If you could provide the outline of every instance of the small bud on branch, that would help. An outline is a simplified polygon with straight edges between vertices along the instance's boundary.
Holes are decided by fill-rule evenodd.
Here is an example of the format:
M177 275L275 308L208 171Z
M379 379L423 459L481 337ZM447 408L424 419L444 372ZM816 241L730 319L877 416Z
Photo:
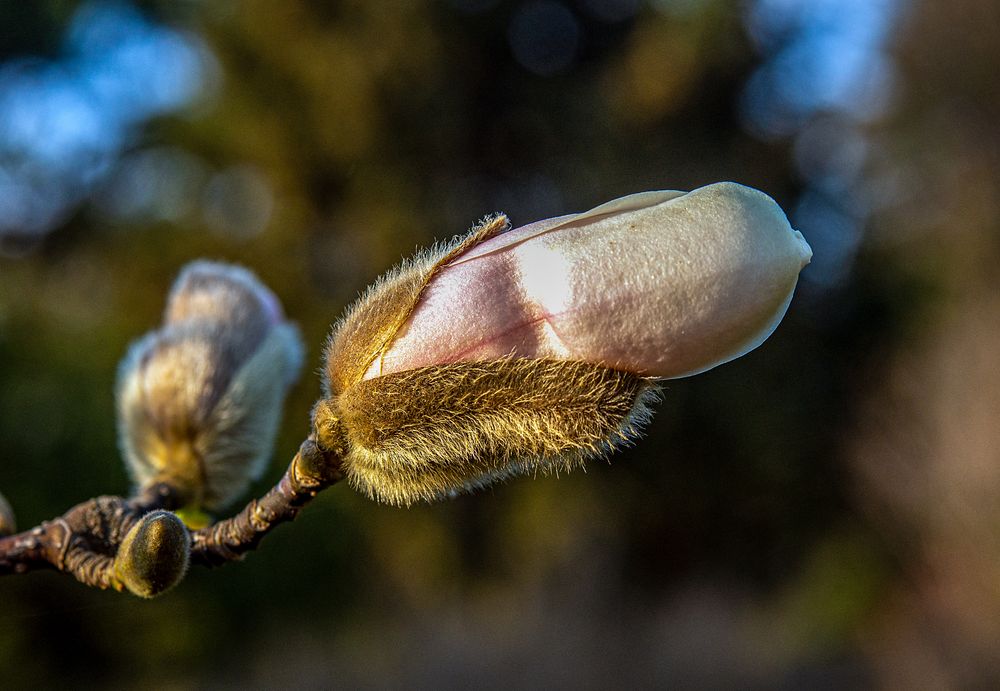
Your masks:
M145 598L150 598L161 594L181 581L186 572L190 559L191 538L183 522L174 514L167 511L157 510L146 514L127 532L118 549L113 562L114 576L133 594Z

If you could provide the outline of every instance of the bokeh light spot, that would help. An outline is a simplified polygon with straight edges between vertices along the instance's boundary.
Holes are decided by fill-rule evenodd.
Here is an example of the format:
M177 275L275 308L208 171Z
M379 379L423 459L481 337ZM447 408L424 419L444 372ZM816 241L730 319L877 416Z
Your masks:
M575 61L579 46L581 32L579 22L574 13L561 3L550 0L533 0L523 4L511 19L508 32L509 43L514 57L524 68L540 76L554 76L567 70Z
M190 105L205 89L213 61L203 42L194 36L156 24L127 3L92 2L81 5L71 19L58 60L19 58L0 65L0 159L5 170L0 182L0 208L9 211L0 221L0 242L6 237L42 236L57 226L100 187L134 139L139 127L151 118L171 113Z
M209 226L219 233L240 239L247 239L255 236L264 230L270 220L274 205L274 197L269 183L259 171L249 166L237 166L215 174L205 188L204 201L204 217Z

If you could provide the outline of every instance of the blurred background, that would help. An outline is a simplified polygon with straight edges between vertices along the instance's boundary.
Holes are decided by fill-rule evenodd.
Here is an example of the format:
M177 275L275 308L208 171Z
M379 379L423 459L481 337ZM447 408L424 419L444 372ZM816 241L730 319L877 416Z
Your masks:
M290 397L275 458L257 492L275 482L306 432L326 330L361 289L414 248L462 232L487 212L506 211L516 226L647 189L689 189L718 180L742 181L775 196L816 251L784 323L763 348L702 376L670 382L646 438L635 448L571 476L519 480L448 502L404 510L375 505L343 486L332 488L240 565L194 570L177 590L154 602L93 591L51 572L0 580L0 679L5 687L310 688L995 688L1000 682L1000 233L1000 88L1000 6L991 0L351 0L0 1L0 485L25 529L97 494L129 491L116 446L112 387L117 363L130 341L158 324L169 282L185 262L202 256L244 263L273 288L304 332L308 369Z

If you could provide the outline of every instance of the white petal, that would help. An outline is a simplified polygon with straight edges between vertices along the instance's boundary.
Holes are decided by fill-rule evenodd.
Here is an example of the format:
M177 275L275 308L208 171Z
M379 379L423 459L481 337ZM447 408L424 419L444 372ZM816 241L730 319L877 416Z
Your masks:
M412 315L380 363L375 364L367 377L427 365L507 356L585 360L662 379L692 375L742 355L760 344L773 331L787 308L800 269L810 260L811 250L774 201L762 192L733 183L718 183L684 194L670 191L636 194L600 206L588 212L543 221L504 233L466 252L434 277Z

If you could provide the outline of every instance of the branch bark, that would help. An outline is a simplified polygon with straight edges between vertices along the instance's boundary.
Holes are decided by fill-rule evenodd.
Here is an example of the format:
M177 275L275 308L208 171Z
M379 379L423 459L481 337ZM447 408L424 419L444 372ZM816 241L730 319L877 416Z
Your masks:
M246 553L256 549L262 539L277 526L294 519L302 508L321 491L342 479L339 453L322 450L312 438L304 441L280 481L260 499L251 500L241 512L231 518L192 533L191 562L214 567L230 561L241 560Z
M61 516L21 533L0 538L0 575L21 574L40 569L52 569L69 574L82 583L96 588L122 590L126 587L115 574L115 558L126 534L144 515L155 510L177 510L182 502L180 493L168 484L158 483L146 487L130 499L114 496L96 497L75 506ZM191 562L214 567L230 561L240 560L277 526L294 519L305 505L324 489L336 483L343 477L340 465L341 449L324 450L311 437L303 443L279 482L260 499L251 500L242 511L232 517L191 533Z

